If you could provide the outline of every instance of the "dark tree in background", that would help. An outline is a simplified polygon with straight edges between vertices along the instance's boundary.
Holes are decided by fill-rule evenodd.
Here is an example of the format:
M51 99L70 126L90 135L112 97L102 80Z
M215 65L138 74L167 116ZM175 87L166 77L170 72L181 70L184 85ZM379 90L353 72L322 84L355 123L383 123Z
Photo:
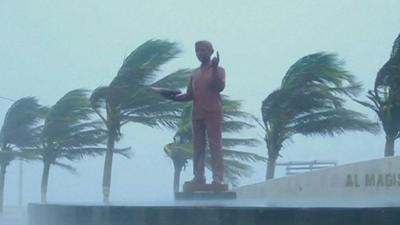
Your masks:
M371 109L376 112L386 135L386 139L384 153L385 158L386 157L394 155L394 150L395 140L400 137L400 34L394 42L391 54L389 59L378 72L373 90L368 91L367 97L369 100L368 102L362 101L356 101Z

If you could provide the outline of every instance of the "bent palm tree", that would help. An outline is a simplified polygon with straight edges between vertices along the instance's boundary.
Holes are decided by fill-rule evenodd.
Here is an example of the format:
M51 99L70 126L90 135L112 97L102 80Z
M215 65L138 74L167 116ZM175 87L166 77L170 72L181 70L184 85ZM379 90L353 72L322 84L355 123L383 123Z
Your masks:
M159 80L156 80L157 72L159 72L161 66L177 56L180 51L176 43L159 40L151 40L146 42L134 50L124 61L116 76L108 86L100 87L93 92L90 99L92 107L99 116L105 125L107 130L107 149L105 159L103 174L103 201L108 204L109 200L113 154L115 153L114 144L121 138L121 134L120 130L122 126L129 122L141 124L152 127L175 127L175 122L178 118L178 114L181 104L170 102L163 98L152 90L150 86L162 86L172 88L181 88L186 84L188 72L187 70L179 70Z
M248 163L266 160L265 158L253 153L233 150L238 147L253 147L259 144L258 139L248 138L228 137L228 136L247 128L254 127L245 121L252 117L248 114L240 110L241 106L240 101L231 100L224 96L223 101L224 119L222 144L224 156L224 170L225 180L234 186L238 184L238 180L241 176L248 175L251 171L251 165ZM163 148L168 157L172 160L174 167L173 192L179 192L180 176L181 172L193 155L191 112L192 108L190 103L186 103L181 115L178 125L178 129L174 136L174 142L168 144ZM206 161L206 167L211 170L211 161L208 153Z
M376 112L386 135L386 139L384 153L384 157L393 156L394 154L394 148L395 140L400 137L400 34L394 42L390 58L389 59L378 72L376 77L374 90L368 91L367 97L370 102L366 102L355 100L359 103L371 109Z
M91 108L87 97L88 91L80 89L70 91L66 94L53 105L46 116L41 137L41 147L36 151L43 162L43 168L41 184L41 202L47 202L47 191L50 169L51 165L60 166L74 172L74 168L59 161L65 159L72 161L83 159L84 157L101 155L105 152L104 143L106 136L101 122L92 120L91 117L94 112Z
M15 158L31 159L33 154L25 149L27 149L36 147L39 133L39 124L46 110L44 107L40 106L35 98L31 97L27 97L18 100L10 107L5 117L3 125L0 132L0 142L1 146L0 151L0 213L3 209L3 202L6 168Z
M325 136L326 135L332 136L343 133L346 131L364 131L375 132L377 129L376 124L369 121L366 116L358 112L352 110L346 109L344 105L346 96L352 97L357 95L361 89L361 85L355 81L354 76L347 72L343 67L343 62L339 60L336 55L323 53L317 53L302 58L289 68L282 81L281 87L277 90L271 93L262 103L261 111L263 123L261 124L265 132L265 140L267 147L268 155L266 179L270 179L274 177L275 164L285 143L295 134L301 134L306 136L319 135Z

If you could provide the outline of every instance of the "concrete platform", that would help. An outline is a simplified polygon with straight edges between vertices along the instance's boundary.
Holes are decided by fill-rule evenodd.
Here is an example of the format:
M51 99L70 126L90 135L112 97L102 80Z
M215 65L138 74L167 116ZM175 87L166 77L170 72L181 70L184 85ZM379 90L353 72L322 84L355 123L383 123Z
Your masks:
M30 225L400 225L400 157L386 158L354 163L292 176L285 177L240 187L234 190L237 194L237 199L211 199L203 198L201 193L193 195L191 201L152 202L132 203L114 203L109 205L95 204L29 204L28 211Z
M330 198L339 200L345 203L353 200L358 201L358 200L370 202L385 199L389 202L400 202L400 156L395 156L358 162L332 167L295 175L288 176L239 187L233 190L237 193L237 198L241 200L252 199L262 202L280 201L287 198L291 201L304 200L311 201Z
M194 192L176 192L175 195L175 200L189 201L192 200L235 200L236 198L236 192L231 192L227 191L223 192L219 192L201 191L198 191Z
M87 204L72 205L68 204L28 204L29 225L396 225L400 224L400 204L389 206L373 205L367 206L363 204L337 205L321 204L322 201L316 202L298 202L292 205L290 202L272 203L268 205L259 205L249 202L239 202L235 200L213 201L178 201L167 203L141 203L105 205Z

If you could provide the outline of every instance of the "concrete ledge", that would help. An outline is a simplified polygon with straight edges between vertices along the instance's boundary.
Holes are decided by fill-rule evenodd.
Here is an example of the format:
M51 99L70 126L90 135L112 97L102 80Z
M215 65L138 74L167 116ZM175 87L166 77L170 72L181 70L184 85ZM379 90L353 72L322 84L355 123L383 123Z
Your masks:
M29 204L29 217L30 225L136 225L270 225L377 225L396 225L400 224L400 208L293 208L259 207L231 207L219 206L189 205L185 207L181 206L131 206L67 205L55 205Z
M232 200L236 199L236 192L211 192L207 191L209 192L179 192L175 193L175 199L178 200Z
M295 201L301 199L335 199L338 201L344 201L354 199L358 199L364 201L368 201L368 199L385 201L385 199L390 202L400 202L400 157L392 157L366 161L322 169L301 174L274 179L263 182L236 188L237 196L239 200L247 200L251 199L259 201L267 201L283 199L287 199Z

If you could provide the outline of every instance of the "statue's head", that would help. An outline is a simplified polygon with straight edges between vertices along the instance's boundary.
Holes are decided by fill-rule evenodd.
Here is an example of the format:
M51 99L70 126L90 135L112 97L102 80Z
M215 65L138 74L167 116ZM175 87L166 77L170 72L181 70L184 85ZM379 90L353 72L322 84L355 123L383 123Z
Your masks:
M204 63L209 61L211 56L212 55L214 51L211 43L208 41L202 40L204 41L197 41L195 44L195 49L196 55L200 62Z

